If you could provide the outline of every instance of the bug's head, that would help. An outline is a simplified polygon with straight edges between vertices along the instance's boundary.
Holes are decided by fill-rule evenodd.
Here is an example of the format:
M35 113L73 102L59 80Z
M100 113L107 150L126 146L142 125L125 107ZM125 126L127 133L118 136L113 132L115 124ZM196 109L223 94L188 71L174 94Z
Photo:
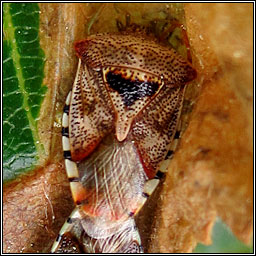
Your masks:
M175 86L179 86L196 78L196 71L183 57L176 53L173 49L160 45L155 41L150 38L147 38L142 35L128 34L106 34L98 34L90 36L84 40L79 41L75 43L75 49L78 57L92 68L99 70L105 67L121 67L123 68L143 71L159 79L163 79L168 85Z
M132 122L136 115L158 95L163 89L183 86L196 77L196 72L192 66L172 49L160 45L156 42L142 36L137 36L133 34L99 34L88 37L87 39L75 43L76 52L83 64L90 68L99 72L103 79L115 110L116 116L116 136L119 141L123 141L128 135Z

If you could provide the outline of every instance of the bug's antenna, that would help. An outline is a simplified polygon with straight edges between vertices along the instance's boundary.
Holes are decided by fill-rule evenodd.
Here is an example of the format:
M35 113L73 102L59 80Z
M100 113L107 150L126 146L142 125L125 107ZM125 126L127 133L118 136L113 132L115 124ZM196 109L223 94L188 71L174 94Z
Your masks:
M125 29L125 27L122 22L118 19L116 19L116 25L118 29L118 31L124 31Z
M93 17L92 17L88 23L87 34L90 35L90 31L92 26L97 19L98 17L104 9L106 7L106 3L103 3L99 8Z

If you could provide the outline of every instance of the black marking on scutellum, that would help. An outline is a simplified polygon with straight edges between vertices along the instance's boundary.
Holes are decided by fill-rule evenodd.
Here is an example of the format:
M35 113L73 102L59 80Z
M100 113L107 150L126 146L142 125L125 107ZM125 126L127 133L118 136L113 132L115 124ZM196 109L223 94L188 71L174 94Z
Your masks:
M63 112L67 114L68 115L69 114L69 110L70 106L69 105L65 105L63 109Z
M161 179L165 177L165 173L159 170L156 174L157 175L153 178L157 179Z
M131 106L136 100L141 99L147 96L152 96L158 91L160 84L157 82L145 81L141 81L138 79L133 80L125 77L121 74L110 71L106 74L106 79L108 84L111 88L119 93L123 101L126 106Z
M67 159L71 159L71 153L68 149L67 151L63 151L64 158Z
M67 127L62 127L62 135L66 137L69 137L69 128Z

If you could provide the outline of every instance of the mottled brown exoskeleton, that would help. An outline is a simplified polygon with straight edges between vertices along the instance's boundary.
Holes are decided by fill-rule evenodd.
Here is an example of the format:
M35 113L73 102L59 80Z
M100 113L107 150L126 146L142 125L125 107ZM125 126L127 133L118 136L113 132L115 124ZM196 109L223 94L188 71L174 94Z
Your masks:
M135 224L134 218L158 184L161 174L161 164L169 157L168 151L174 137L182 106L185 85L196 77L196 72L190 64L172 49L161 45L155 40L142 34L121 33L117 34L97 34L75 43L75 48L79 61L77 73L73 87L67 98L63 116L63 148L67 173L70 183L72 194L76 207L62 228L52 248L52 252L75 252L129 253L143 252L139 233Z

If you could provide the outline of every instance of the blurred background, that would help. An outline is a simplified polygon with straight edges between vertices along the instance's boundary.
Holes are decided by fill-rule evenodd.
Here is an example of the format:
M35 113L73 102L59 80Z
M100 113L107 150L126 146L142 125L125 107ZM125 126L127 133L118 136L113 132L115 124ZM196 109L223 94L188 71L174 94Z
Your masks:
M195 249L194 249L193 253L253 253L253 241L251 246L246 245L235 237L229 227L218 218L213 228L212 233L212 245L207 246L199 243Z

